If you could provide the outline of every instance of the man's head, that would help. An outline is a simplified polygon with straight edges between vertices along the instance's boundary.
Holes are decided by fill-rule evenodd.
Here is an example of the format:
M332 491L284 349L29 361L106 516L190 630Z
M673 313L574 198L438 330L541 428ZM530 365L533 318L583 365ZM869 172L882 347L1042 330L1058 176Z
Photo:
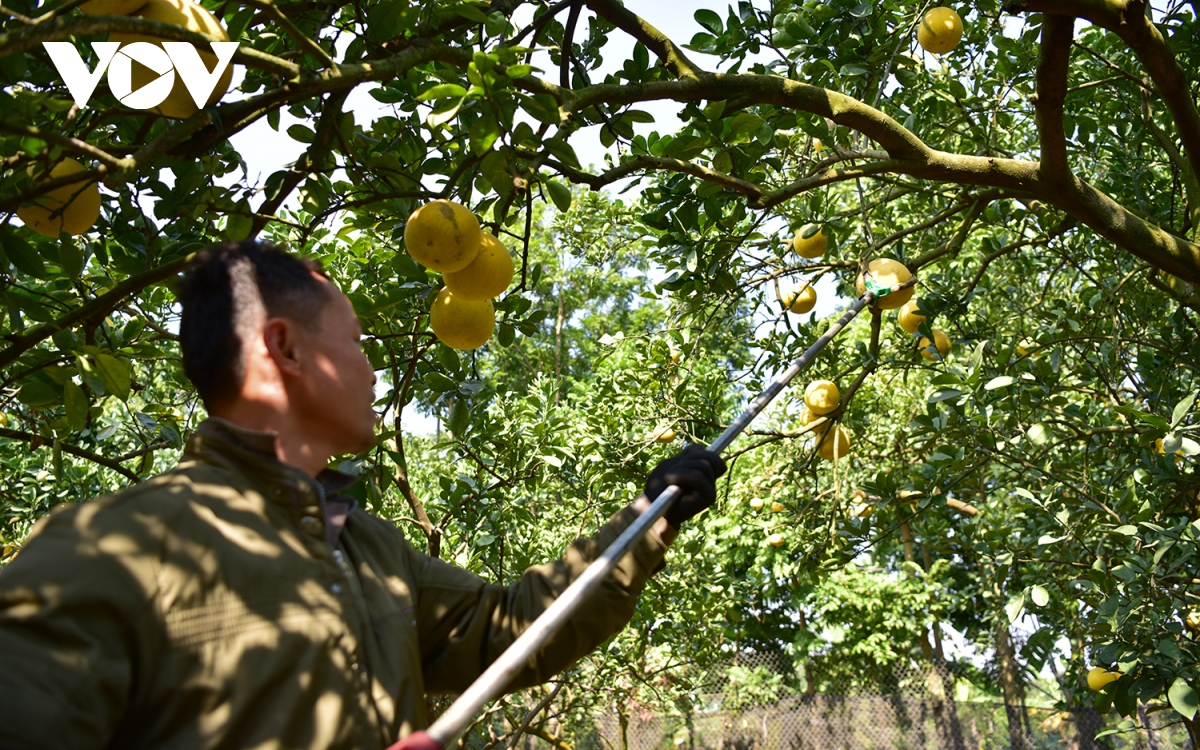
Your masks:
M331 454L366 449L373 441L373 371L359 344L361 329L350 302L328 279L318 262L302 259L264 243L247 241L217 245L203 251L178 285L178 295L182 305L180 336L184 368L211 414L257 429L286 430L300 438L327 442Z

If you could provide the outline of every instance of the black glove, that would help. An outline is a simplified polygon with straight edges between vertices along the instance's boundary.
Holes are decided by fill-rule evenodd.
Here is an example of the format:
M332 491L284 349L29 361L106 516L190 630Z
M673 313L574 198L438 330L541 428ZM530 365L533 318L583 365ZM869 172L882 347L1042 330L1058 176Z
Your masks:
M674 529L679 530L682 523L690 519L712 505L716 499L716 480L727 471L725 462L716 454L699 445L691 445L678 454L659 463L649 475L646 482L644 493L652 503L669 485L678 485L682 492L665 514L665 518Z

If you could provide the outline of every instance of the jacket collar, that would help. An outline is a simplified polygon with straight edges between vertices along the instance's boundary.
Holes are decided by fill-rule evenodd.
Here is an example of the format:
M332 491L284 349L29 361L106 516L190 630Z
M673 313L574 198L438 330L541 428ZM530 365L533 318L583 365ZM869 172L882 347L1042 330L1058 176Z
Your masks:
M313 480L297 468L281 463L276 456L277 433L252 430L217 417L209 417L200 423L185 445L184 455L201 461L230 465L256 484L265 484L264 489L276 490L268 494L277 495L283 489L311 488ZM333 498L355 482L356 478L335 470L325 469L314 479L324 491L327 498Z

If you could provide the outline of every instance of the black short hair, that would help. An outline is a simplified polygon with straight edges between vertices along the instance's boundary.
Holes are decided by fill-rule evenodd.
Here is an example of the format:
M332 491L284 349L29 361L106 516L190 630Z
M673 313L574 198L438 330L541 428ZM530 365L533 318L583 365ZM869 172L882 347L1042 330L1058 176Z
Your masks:
M247 240L218 244L201 251L176 285L176 295L182 306L179 334L185 374L194 385L208 410L236 396L243 383L246 369L242 341L257 334L265 320L272 317L287 317L314 331L319 324L320 312L331 297L328 285L312 275L328 278L319 262L296 256L267 242Z

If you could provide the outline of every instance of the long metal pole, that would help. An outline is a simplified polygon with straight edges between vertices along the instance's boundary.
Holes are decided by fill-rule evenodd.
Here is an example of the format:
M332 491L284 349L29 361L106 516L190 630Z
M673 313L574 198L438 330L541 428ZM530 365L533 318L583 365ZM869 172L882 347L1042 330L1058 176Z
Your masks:
M678 486L671 485L657 497L653 503L481 674L427 730L415 733L391 746L388 750L439 750L448 746L469 726L486 706L502 695L510 681L580 607L587 598L602 582L633 545L669 508L681 491ZM895 285L879 296L870 290L797 359L770 383L708 448L720 454L816 356L826 345L868 305L876 299L916 283L915 277L904 283Z

